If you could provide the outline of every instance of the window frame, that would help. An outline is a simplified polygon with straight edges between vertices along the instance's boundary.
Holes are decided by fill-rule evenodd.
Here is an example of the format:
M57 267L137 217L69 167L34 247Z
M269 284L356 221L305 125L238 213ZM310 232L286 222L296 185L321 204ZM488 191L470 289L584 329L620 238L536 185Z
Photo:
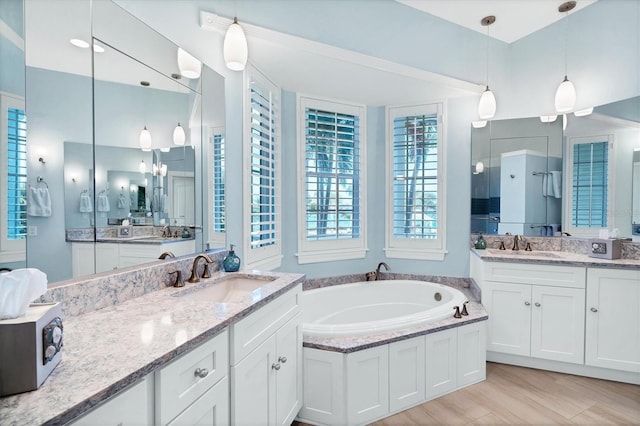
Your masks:
M348 260L365 258L367 250L367 210L366 206L367 182L366 172L367 168L366 154L367 138L367 117L365 105L324 99L313 96L298 94L296 107L298 128L297 147L298 154L297 169L298 220L298 250L296 254L299 264L318 263L339 260ZM359 116L359 122L359 197L359 204L358 209L360 234L358 238L317 240L307 240L306 235L307 230L306 201L306 108L323 110L333 112Z
M281 152L282 148L281 129L282 118L281 109L281 89L253 65L248 65L244 74L244 85L243 140L243 175L244 179L243 208L244 215L243 222L243 240L245 268L253 269L270 270L280 267L282 262L282 235L281 220L282 216L281 197L281 173L282 167ZM252 174L251 160L252 116L251 94L252 88L259 86L269 92L272 97L273 110L277 112L273 129L274 139L274 175L273 196L275 200L273 207L274 222L274 244L265 247L253 248L251 244L252 196L251 190Z
M26 259L26 237L21 240L8 240L8 234L7 224L8 214L8 179L6 172L8 169L8 158L6 154L8 147L8 113L9 108L16 108L25 111L25 99L5 92L0 92L0 129L3 129L0 136L0 149L2 153L0 156L0 168L3 172L0 175L0 224L0 263L19 262L24 262Z
M564 197L563 206L564 213L563 217L564 231L569 233L574 236L587 237L598 237L601 230L609 229L615 227L614 218L612 211L613 205L615 184L614 180L615 172L615 161L611 161L615 158L615 135L609 134L574 137L567 138L564 169L563 178L563 194L571 194ZM607 219L607 227L577 227L573 226L572 218L573 210L573 179L574 145L579 144L596 143L599 142L608 142L607 171L607 207L606 211Z
M446 118L446 101L444 100L424 104L401 106L389 106L385 108L387 133L385 154L386 170L385 178L386 184L385 196L386 200L385 206L385 253L388 258L397 258L417 260L435 260L442 261L447 253L446 244L446 203L447 199L446 188L447 141ZM437 239L398 238L394 236L394 208L393 204L394 194L394 118L399 117L427 115L436 113L438 124L437 171Z
M208 162L208 192L209 196L208 205L209 209L208 220L208 228L209 232L208 243L209 247L226 247L226 207L224 202L226 194L226 187L225 183L226 175L226 155L225 144L226 140L224 127L210 127L208 130L207 144L208 148L207 154ZM215 138L220 135L222 139L222 155L223 173L221 177L222 181L222 190L216 186L215 167L215 157L216 153ZM224 231L216 231L216 215L218 214L215 207L216 197L221 197L223 201L221 210L225 217L225 224Z

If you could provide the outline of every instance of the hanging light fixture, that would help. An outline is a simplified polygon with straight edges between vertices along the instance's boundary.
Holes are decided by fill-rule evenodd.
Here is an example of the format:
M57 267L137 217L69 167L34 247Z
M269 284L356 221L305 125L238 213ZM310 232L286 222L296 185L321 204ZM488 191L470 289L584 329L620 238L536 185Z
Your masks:
M196 79L200 77L202 65L200 61L196 58L185 51L181 48L178 48L177 57L178 66L180 71L180 74L185 77L191 79Z
M144 174L145 172L146 174L146 165L144 161L145 160L141 160L140 164L139 165L139 172Z
M575 107L576 99L576 90L574 84L567 78L567 50L568 28L568 12L576 6L576 1L567 1L558 7L558 12L567 14L567 28L565 34L565 74L564 79L558 87L555 96L555 105L557 113L562 113L570 111Z
M248 51L247 40L244 31L238 22L237 17L234 17L234 21L228 28L225 35L223 47L223 54L226 66L233 71L241 71L245 68L248 57Z
M493 24L496 19L494 15L484 17L481 21L481 25L487 27L487 56L486 65L487 69L486 74L486 88L481 96L478 107L478 114L480 119L483 120L491 119L495 116L496 106L496 100L494 94L489 88L489 26Z
M140 134L139 139L140 148L144 151L150 151L152 146L152 140L151 135L145 124L143 129Z
M180 123L179 121L178 123L174 130L173 135L173 143L178 146L183 146L185 145L186 137L185 132L183 128Z

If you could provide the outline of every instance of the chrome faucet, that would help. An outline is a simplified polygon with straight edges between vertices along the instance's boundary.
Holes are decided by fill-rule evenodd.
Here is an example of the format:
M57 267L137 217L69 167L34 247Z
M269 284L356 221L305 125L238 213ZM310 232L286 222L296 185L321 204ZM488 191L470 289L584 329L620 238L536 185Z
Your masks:
M512 249L512 250L516 251L520 249L519 248L518 242L521 241L522 241L522 237L519 235L515 235L514 238Z
M377 267L375 273L375 280L379 280L380 275L380 269L383 265L387 272L391 270L391 268L384 262L380 262Z
M191 274L187 281L191 283L196 283L200 281L200 278L197 271L200 260L204 259L206 263L204 269L203 273L202 278L211 278L208 269L208 265L213 262L209 256L205 254L200 254L195 257L192 268Z
M170 258L175 258L175 255L170 251L165 251L160 255L158 259L165 260L163 259Z

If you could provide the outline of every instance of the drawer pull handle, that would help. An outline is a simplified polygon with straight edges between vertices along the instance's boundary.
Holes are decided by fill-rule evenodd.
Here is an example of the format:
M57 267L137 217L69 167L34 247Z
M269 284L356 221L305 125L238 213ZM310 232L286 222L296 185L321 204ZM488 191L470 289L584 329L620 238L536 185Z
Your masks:
M530 306L530 302L526 301L525 303L524 301L525 306Z
M195 376L199 378L205 378L209 373L208 369L204 368L197 368L194 372L194 376Z
M278 362L283 364L287 362L287 358L283 356L281 356L278 358Z
M541 305L539 302L535 302L535 306L538 307L542 306Z
M272 364L272 369L276 370L276 371L280 369L281 367L279 363L276 363Z
M598 309L594 307L590 308L591 312L598 312Z

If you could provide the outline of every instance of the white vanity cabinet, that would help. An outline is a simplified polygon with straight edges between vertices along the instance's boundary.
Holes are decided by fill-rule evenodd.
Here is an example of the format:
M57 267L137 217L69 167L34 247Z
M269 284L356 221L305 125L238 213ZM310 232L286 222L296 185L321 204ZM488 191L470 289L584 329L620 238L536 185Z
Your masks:
M153 390L154 380L153 374L150 374L143 379L127 389L121 392L89 412L80 418L70 423L70 425L77 426L138 426L145 425L152 426L154 423L154 415L153 411L154 403L154 394Z
M155 372L155 424L162 425L191 425L198 424L217 425L228 424L229 420L228 373L229 360L228 355L228 332L226 329L217 335L185 354Z
M596 268L589 268L587 273L586 328L586 339L585 364L593 366L640 373L640 270L631 270Z
M579 267L517 263L485 262L484 279L482 286L482 302L489 315L487 338L487 351L581 364L584 362L584 317L585 295L584 284L585 268Z
M302 387L302 369L301 356L302 336L298 302L302 289L298 287L293 289L231 326L230 342L231 354L231 424L240 425L290 425L301 407Z

